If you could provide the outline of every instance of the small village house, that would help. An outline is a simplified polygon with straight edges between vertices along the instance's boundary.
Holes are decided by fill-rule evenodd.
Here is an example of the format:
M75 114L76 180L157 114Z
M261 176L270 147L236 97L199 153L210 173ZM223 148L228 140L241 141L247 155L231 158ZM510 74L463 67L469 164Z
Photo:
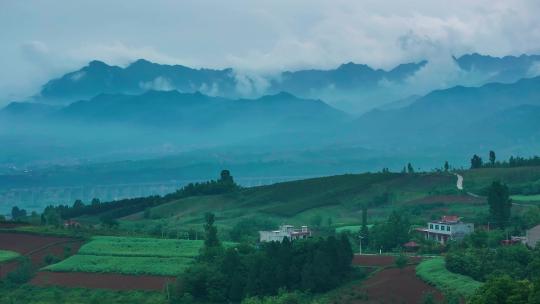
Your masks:
M413 241L410 241L406 243L402 245L403 246L407 252L414 252L419 250L420 246L419 244Z
M78 222L70 219L65 221L64 222L64 227L67 228L80 228L81 226L82 225Z
M271 231L259 231L260 237L260 242L273 242L271 241L282 242L286 238L291 241L301 239L305 239L312 236L311 230L306 226L302 226L301 229L296 229L291 225L283 225L279 227L279 230Z
M423 234L426 240L430 240L438 242L442 244L446 244L450 240L462 240L465 236L474 232L474 224L470 223L466 223L462 222L458 216L443 216L440 220L428 222L426 228L421 228L415 229Z

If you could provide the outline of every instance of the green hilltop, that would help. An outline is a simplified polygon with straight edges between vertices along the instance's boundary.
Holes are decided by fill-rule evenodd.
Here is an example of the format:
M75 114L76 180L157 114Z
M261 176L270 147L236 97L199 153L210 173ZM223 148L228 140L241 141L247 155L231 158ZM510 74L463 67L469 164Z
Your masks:
M97 224L105 217L114 217L121 229L137 233L161 235L167 234L171 235L186 234L194 230L200 232L204 219L204 213L213 212L216 216L216 222L223 237L227 239L230 233L239 223L248 222L260 229L276 228L281 224L306 225L339 230L356 230L361 223L362 208L368 207L368 223L372 224L384 220L394 210L408 213L414 224L421 225L427 220L447 214L455 214L472 221L484 218L488 212L485 196L485 189L495 180L499 180L508 185L512 194L517 196L514 212L524 212L527 207L535 206L534 196L526 196L540 188L540 166L507 168L486 168L448 172L410 173L393 173L389 172L349 174L307 179L249 188L239 188L219 194L193 193L167 196L145 208L129 212L129 205L99 213L82 215L76 219L82 223ZM456 173L463 176L463 190L458 190Z

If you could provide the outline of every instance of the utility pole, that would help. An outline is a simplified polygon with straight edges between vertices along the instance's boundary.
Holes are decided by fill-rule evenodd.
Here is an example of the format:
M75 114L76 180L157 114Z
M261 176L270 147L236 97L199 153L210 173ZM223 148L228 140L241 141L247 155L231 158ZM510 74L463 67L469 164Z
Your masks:
M363 236L359 235L359 255L362 255L362 244Z

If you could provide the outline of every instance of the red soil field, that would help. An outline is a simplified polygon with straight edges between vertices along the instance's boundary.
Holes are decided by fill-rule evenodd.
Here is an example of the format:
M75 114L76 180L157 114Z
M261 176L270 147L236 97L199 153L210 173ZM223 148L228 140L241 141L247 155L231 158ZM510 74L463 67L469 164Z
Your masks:
M14 251L29 257L33 267L37 269L44 266L45 264L44 260L47 255L52 255L63 260L64 256L65 247L71 247L71 254L77 253L83 241L68 238L52 237L18 233L0 233L0 249ZM0 265L0 278L4 277L10 272L17 268L18 262L13 260L12 262L6 263Z
M10 222L0 222L0 228L6 229L19 227L21 226L25 226L29 225L24 223Z
M159 291L164 289L167 282L175 281L175 277L151 276L135 276L118 274L76 273L62 273L58 272L38 271L30 283L37 286L49 286L53 285L57 286L87 288L97 288L117 290L148 290ZM76 254L81 246L83 242L75 239L18 233L0 233L0 249L15 251L21 254L29 257L34 268L38 269L45 266L44 258L48 255L53 255L63 260L65 247L71 247L71 254ZM14 261L0 265L0 278L4 277L10 272L16 269L18 262Z
M31 284L38 286L56 286L101 289L124 290L138 290L159 291L163 290L168 282L174 282L175 277L152 276L140 275L136 276L130 275L94 273L70 272L53 272L41 271L32 279Z
M435 299L440 301L444 298L438 290L419 279L416 275L414 266L408 266L403 269L390 268L380 271L362 283L356 290L359 293L367 295L366 299L346 299L344 303L398 303L409 303L413 304L420 303L426 293L432 293Z
M30 234L18 233L6 233L0 232L0 249L13 251L17 252L21 254L27 254L31 252L56 243L69 242L75 239L57 237L47 236L43 236Z
M360 266L394 266L395 256L376 255L355 255L353 259L353 264ZM409 262L418 263L421 259L421 257L409 257Z

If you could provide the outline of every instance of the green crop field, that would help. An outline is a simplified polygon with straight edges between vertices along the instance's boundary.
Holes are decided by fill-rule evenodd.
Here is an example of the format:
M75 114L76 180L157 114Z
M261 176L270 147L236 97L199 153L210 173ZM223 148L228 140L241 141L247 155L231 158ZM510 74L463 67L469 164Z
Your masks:
M536 194L538 195L515 195L511 196L511 199L515 201L524 202L540 202L540 194Z
M431 259L427 260L420 263L416 268L417 275L425 281L443 291L455 293L465 298L468 298L473 295L478 288L483 284L469 277L451 272L446 269L444 258L440 257Z
M187 267L193 263L203 245L203 241L178 240L149 238L121 237L108 237L100 236L93 239L82 247L78 253L61 262L46 267L45 270L63 272L98 272L132 274L144 274L174 276L181 274ZM225 243L224 246L232 246L234 243Z
M5 262L16 258L20 255L18 253L11 251L4 250L0 250L0 263Z
M139 256L125 257L127 256L81 255L77 254L59 263L46 267L46 270L61 272L93 272L116 273L139 275L144 274L170 276L176 276L180 274L193 263L194 259L181 257L143 257Z
M162 304L169 303L166 298L166 295L160 292L140 291L118 291L102 289L78 288L46 287L38 287L27 284L19 286L0 286L0 303L13 303L18 304L22 303L37 304L85 304L106 303L129 304L133 303L142 304Z
M79 252L80 255L95 255L114 256L137 257L185 257L192 258L197 256L201 247L203 246L203 241L187 240L160 239L148 238L122 237L113 237L102 236L98 237L94 237L92 241L82 247Z

